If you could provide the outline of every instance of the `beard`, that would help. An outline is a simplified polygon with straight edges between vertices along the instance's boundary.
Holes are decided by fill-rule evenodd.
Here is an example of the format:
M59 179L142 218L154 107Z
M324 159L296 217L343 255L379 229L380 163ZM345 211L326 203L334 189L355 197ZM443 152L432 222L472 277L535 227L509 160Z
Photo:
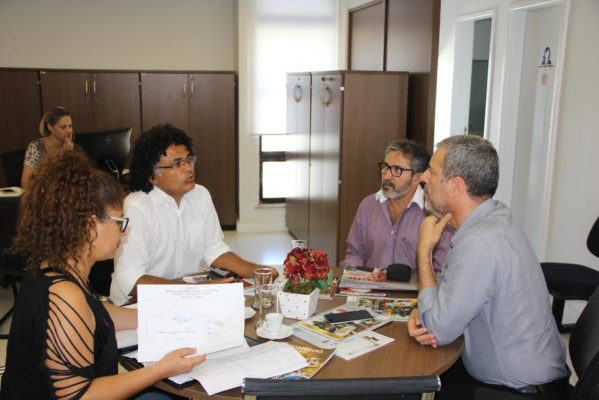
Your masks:
M383 180L381 184L381 189L384 196L390 200L394 200L402 198L410 192L412 188L409 183L405 185L397 188L393 181L389 180Z
M428 192L427 188L425 186L424 197L424 207L426 211L435 216L438 218L442 218L446 213L445 207L433 203Z

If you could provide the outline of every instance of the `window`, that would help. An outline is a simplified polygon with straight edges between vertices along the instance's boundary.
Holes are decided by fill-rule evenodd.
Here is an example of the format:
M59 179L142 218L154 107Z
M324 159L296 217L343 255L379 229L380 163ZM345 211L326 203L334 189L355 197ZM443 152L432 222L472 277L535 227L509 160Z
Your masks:
M293 194L295 182L295 172L291 163L286 160L286 154L285 149L289 148L290 137L286 135L260 135L260 203L265 203L269 204L278 203L285 203L285 198Z
M239 2L240 76L247 74L247 94L241 93L240 108L243 101L247 103L247 133L251 135L260 135L259 148L259 203L284 203L286 197L294 195L296 178L293 161L286 161L286 152L293 148L287 134L286 123L286 72L337 70L338 0L244 0ZM242 116L241 120L245 125L246 119Z

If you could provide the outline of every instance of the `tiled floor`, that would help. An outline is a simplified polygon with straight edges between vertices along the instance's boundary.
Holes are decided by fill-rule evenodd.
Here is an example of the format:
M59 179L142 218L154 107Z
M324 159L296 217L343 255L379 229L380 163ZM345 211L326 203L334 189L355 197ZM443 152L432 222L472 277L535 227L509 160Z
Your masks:
M266 233L238 233L235 231L225 231L225 240L234 252L246 259L253 262L266 265L281 265L290 247L291 236L284 232ZM12 294L9 288L0 288L0 314L4 313L12 303ZM0 366L4 365L6 354L6 340L0 340ZM0 329L0 333L7 333L9 329L9 323L5 323ZM569 334L562 334L566 348L569 340ZM577 379L574 375L571 379L571 383L575 383ZM568 356L568 364L572 370L570 361Z

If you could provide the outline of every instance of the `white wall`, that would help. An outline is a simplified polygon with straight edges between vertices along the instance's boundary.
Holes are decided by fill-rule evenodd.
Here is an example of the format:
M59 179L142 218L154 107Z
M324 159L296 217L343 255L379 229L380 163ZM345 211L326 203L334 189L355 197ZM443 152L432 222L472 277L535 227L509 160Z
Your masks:
M234 12L235 4L234 0L52 0L1 0L0 5L0 66L5 67L108 69L156 69L235 70L236 41Z
M547 259L558 261L574 261L599 270L599 260L588 252L586 245L586 237L592 225L599 214L599 137L599 80L595 79L599 62L599 53L593 43L599 36L599 2L595 0L573 0L571 7L565 58L565 65L562 88L562 98L556 148L553 188L547 249Z

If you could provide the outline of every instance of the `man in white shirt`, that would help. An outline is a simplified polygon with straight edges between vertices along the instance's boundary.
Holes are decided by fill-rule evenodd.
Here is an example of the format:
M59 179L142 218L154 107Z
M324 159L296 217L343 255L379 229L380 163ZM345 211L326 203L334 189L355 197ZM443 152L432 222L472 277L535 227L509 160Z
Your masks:
M124 214L129 220L129 229L115 257L115 264L110 293L111 300L120 306L136 294L137 284L152 284L181 283L180 277L199 272L201 267L207 268L214 267L225 269L243 277L252 277L254 269L258 266L239 257L226 245L217 214L207 189L195 183L194 166L196 159L192 152L193 144L191 138L182 131L168 124L155 126L141 136L136 142L131 163L131 194L125 199ZM233 278L226 278L219 282L231 282Z

